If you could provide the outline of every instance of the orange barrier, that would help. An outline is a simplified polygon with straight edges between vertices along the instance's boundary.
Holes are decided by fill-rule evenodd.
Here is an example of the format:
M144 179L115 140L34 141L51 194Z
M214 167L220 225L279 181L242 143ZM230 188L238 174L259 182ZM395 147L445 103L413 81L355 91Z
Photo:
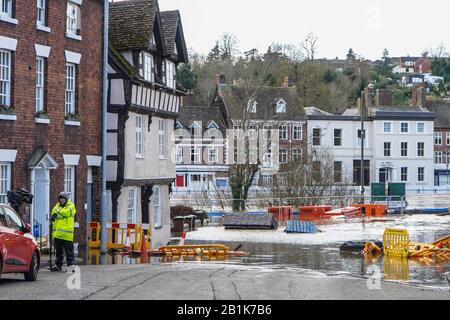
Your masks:
M147 247L151 247L150 238L150 229L149 225L133 224L113 223L107 225L107 249L124 249L124 247L129 245L129 251L134 252L140 252L142 247L142 242L145 237L143 236L147 235L146 239Z
M283 206L279 207L269 207L268 209L268 213L272 213L279 224L284 225L287 221L292 220L293 216L293 207L291 206Z
M332 216L330 215L326 215L325 212L331 211L333 207L329 206L305 206L297 208L299 209L299 215L298 219L302 221L312 221L317 220L328 219Z
M362 214L366 216L367 217L378 217L383 216L387 214L388 207L387 205L379 204L353 204L351 206L353 207L357 207L362 209Z

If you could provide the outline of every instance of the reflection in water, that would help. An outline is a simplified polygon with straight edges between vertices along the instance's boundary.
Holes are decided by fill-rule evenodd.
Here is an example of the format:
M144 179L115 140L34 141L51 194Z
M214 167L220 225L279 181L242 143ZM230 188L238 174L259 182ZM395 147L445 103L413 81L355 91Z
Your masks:
M246 266L290 267L318 271L329 274L344 273L360 276L369 276L373 274L367 271L370 266L377 266L384 272L383 279L390 280L407 281L413 283L444 287L449 287L443 274L450 269L450 260L444 260L420 259L412 260L389 258L381 256L377 258L367 257L358 253L344 253L339 250L339 244L331 245L311 245L307 246L291 244L269 244L229 242L224 244L233 249L242 243L240 250L250 252L250 256L242 257L228 257L224 259L193 257L149 257L147 262L151 264L170 263L205 263L216 262ZM113 256L103 255L97 250L90 250L87 255L80 251L80 256L86 264L114 264L121 265L146 263L138 256L134 257L117 255ZM186 244L199 244L207 242L195 241L186 241ZM432 238L436 239L437 235Z
M384 274L384 280L396 280L409 281L409 259L398 257L384 256L384 266L383 270Z

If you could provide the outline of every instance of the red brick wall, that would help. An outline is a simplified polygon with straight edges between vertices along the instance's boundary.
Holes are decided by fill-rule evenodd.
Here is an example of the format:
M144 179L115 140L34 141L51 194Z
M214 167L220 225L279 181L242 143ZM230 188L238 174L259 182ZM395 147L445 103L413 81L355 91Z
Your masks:
M0 35L18 39L17 49L13 57L12 81L13 85L11 101L17 115L17 121L0 121L0 149L18 149L17 157L12 169L12 188L23 187L28 189L30 185L27 161L37 147L43 146L58 163L58 169L51 171L50 207L56 202L57 196L64 188L64 167L63 154L80 154L80 162L76 170L76 204L78 212L77 220L82 228L80 233L84 239L85 231L84 227L85 215L84 205L86 196L87 166L86 155L101 155L101 129L102 119L101 115L102 81L102 23L103 19L102 0L84 0L81 9L81 41L65 38L67 0L47 1L47 24L51 29L51 33L36 30L36 1L24 0L15 0L13 6L18 25L14 25L0 21ZM65 49L82 54L77 70L76 108L80 117L81 127L64 126L65 88ZM50 121L49 125L35 123L35 61L36 57L35 44L51 46L50 55L46 62L45 105ZM98 193L98 180L96 189Z

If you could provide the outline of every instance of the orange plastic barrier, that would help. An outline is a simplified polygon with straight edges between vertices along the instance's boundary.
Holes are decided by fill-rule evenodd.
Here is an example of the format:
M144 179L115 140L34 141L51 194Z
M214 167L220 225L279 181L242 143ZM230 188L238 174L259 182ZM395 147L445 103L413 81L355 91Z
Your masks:
M326 215L325 212L331 211L333 207L329 206L304 206L298 208L299 212L299 220L304 221L312 221L317 220L328 219L332 216L330 215Z
M291 206L283 206L281 207L272 207L268 208L268 213L270 213L274 214L275 218L279 224L283 225L288 221L293 219L293 207Z
M351 206L353 207L357 207L362 209L362 214L366 216L367 217L378 217L383 216L387 214L388 207L387 205L379 204L353 204Z

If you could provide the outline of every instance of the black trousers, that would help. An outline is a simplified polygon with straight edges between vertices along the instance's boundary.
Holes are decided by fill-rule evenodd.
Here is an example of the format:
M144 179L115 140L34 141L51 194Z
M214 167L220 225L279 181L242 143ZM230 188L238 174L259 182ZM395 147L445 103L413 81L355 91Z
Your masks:
M55 238L57 239L54 239L54 243L56 252L56 259L55 263L57 267L61 268L63 264L64 258L64 251L66 255L67 265L68 266L72 266L74 263L74 249L73 242L60 239Z

